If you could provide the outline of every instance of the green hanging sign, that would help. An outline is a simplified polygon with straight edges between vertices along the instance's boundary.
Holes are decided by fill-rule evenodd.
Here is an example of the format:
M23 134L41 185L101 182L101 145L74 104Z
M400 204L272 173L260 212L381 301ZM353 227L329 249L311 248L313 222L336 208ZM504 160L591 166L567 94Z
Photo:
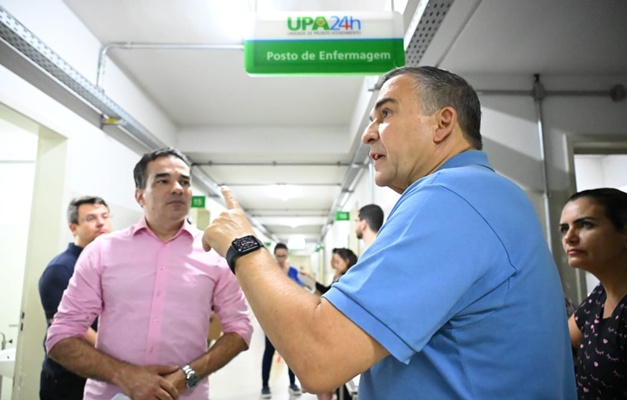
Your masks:
M245 36L244 44L245 70L250 74L316 75L327 74L365 74L376 75L404 65L405 59L402 16L397 12L375 13L362 12L348 13L329 13L312 12L308 13L279 13L268 16L257 16L251 26L251 31Z

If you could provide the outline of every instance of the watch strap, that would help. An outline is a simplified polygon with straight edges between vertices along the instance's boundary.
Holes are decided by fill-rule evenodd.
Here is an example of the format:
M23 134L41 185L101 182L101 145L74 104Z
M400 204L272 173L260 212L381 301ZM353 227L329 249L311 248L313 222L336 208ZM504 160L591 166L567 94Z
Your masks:
M239 255L236 249L231 245L228 250L226 255L226 259L230 269L231 269L232 273L235 274L235 261L236 259Z

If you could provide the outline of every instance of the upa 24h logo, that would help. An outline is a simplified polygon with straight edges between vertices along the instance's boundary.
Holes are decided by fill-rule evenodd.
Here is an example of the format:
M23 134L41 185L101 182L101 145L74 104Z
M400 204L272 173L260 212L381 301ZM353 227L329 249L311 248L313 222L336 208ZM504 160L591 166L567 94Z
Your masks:
M330 16L328 19L321 16L315 18L303 16L301 16L294 18L288 16L287 23L288 29L291 31L316 31L321 29L326 31L355 30L361 30L361 20L348 16L338 17L340 16Z

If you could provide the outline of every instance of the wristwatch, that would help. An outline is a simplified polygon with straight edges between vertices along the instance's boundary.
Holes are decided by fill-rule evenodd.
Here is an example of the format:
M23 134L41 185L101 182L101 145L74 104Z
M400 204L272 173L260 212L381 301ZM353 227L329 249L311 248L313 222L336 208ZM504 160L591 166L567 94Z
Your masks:
M200 382L200 378L197 374L189 365L186 365L182 367L182 369L185 374L186 380L186 388L191 389L197 386Z
M235 239L228 250L226 255L226 259L229 266L233 273L235 273L235 263L236 259L243 255L247 254L264 247L264 245L258 238L253 235L248 235L243 237Z

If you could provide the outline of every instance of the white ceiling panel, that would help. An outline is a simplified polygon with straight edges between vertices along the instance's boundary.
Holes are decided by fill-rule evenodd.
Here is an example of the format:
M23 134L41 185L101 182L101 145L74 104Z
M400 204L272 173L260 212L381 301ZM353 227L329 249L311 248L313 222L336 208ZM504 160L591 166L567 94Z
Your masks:
M359 149L360 132L351 132L348 127L362 125L369 111L356 106L377 93L362 93L363 77L349 76L307 77L250 77L244 71L242 50L126 50L113 47L107 55L159 106L180 131L178 144L197 163L215 163L200 167L218 184L230 184L243 206L277 238L286 242L291 234L305 234L309 242L316 242L346 179L357 171L348 167ZM616 0L455 0L420 62L442 67L464 75L531 76L536 73L554 75L602 75L625 74L627 70L627 2ZM113 42L242 45L236 27L245 10L270 11L383 11L391 2L382 0L300 0L217 1L115 0L104 1L64 0L68 6L103 45ZM301 184L302 194L283 201L267 192L267 184ZM418 0L402 1L395 1L395 9L416 8ZM107 90L106 69L102 87Z

